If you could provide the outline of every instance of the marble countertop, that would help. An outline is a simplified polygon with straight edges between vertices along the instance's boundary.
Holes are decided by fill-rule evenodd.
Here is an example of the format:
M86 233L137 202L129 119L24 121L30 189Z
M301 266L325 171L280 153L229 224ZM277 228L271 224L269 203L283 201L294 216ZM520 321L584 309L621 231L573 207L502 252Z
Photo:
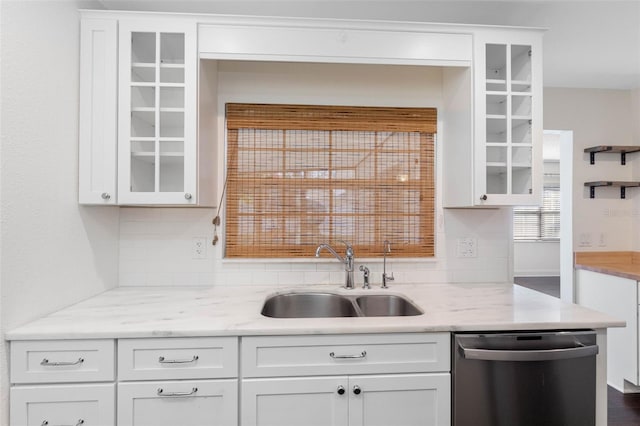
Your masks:
M369 290L345 290L335 286L319 285L302 288L280 287L230 286L210 288L116 288L10 331L4 336L8 340L95 338L115 338L192 336L314 334L457 331L599 328L624 326L624 321L572 304L517 285L488 283L484 284L442 284L396 285L388 290L376 288ZM423 309L424 315L410 317L377 317L278 319L264 317L259 313L265 298L271 294L289 291L326 291L351 294L403 294Z

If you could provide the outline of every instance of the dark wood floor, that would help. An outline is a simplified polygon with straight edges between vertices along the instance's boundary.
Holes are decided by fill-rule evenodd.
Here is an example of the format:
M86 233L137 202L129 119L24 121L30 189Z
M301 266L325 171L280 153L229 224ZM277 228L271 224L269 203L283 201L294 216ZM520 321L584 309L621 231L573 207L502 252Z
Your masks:
M552 277L518 277L514 278L515 283L522 286L539 291L546 294L559 298L560 296L560 277L550 276Z
M608 426L636 426L640 425L640 394L624 394L608 386Z
M640 394L624 394L608 386L608 426L640 426ZM518 277L514 279L516 284L539 291L546 294L556 297L560 297L560 281L559 277Z

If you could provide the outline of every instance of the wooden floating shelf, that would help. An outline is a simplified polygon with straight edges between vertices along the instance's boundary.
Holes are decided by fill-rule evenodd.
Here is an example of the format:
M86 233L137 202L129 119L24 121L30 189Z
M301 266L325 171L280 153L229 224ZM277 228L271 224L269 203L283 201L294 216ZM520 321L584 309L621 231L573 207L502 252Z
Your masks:
M626 165L626 154L640 151L640 146L623 146L603 145L591 147L583 149L584 151L590 154L590 164L595 164L595 153L621 153L621 165Z
M625 200L626 196L626 188L631 187L640 187L640 182L636 181L596 181L592 182L585 182L583 186L588 186L590 189L590 198L595 198L595 187L620 187L620 198Z

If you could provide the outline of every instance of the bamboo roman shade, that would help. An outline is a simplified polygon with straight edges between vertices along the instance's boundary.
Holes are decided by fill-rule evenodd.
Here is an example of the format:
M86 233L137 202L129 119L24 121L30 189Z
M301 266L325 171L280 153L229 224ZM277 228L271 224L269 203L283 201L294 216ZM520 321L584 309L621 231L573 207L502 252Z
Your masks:
M434 212L435 208L434 143L437 117L435 108L412 108L239 104L226 104L227 135L226 258L292 258L313 256L317 245L322 242L336 243L338 239L352 242L357 257L381 257L383 240L392 241L392 255L407 257L430 257L434 255Z

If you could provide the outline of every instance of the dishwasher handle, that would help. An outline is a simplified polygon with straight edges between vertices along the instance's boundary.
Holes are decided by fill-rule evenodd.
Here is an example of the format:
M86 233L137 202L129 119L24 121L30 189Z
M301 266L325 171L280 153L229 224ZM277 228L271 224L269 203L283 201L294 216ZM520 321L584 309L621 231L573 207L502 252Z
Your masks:
M464 347L461 342L458 342L463 357L467 359L474 360L501 361L549 361L593 356L598 354L598 346L594 345L560 349L538 350L498 350L471 348Z

